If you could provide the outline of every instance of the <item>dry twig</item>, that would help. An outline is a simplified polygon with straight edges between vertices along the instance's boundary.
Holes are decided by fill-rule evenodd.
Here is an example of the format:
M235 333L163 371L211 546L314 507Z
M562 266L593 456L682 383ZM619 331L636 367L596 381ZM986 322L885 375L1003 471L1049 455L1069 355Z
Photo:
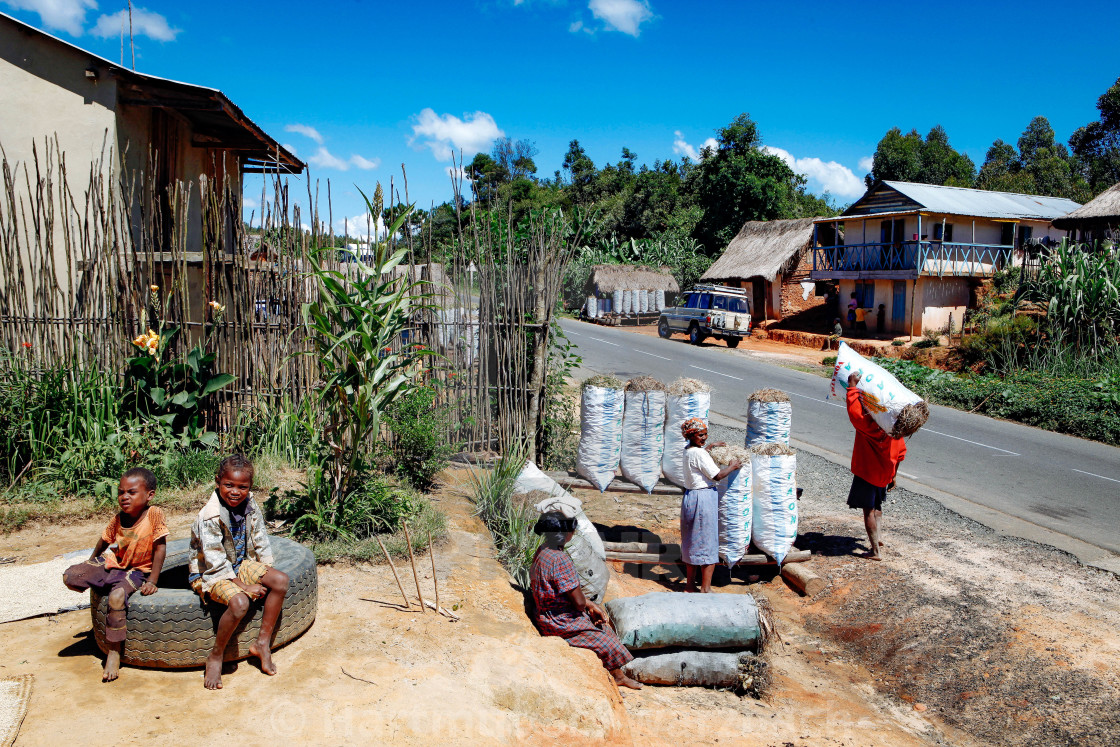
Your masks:
M387 550L379 537L375 534L374 536L377 543L384 554L404 600L406 609L411 609L410 604L407 596L404 590L398 574Z
M410 535L407 527L407 523L402 523L408 547L409 556L411 564L418 596L421 603L421 612L425 611L425 601L422 594L415 562Z

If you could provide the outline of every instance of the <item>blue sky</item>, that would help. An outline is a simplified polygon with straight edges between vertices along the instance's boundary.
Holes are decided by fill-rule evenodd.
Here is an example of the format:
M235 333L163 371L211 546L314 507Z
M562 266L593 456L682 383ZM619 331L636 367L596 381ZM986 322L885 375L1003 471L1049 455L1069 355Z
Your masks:
M1034 115L1048 116L1061 140L1097 115L1095 101L1120 75L1113 30L1120 27L1120 2L1082 2L1070 7L1032 2L949 2L904 6L894 3L669 2L665 0L464 0L460 2L375 3L352 0L318 3L152 2L132 8L139 71L221 89L267 131L311 164L311 178L331 182L335 215L356 218L364 212L355 184L367 191L408 169L410 199L425 208L450 198L450 153L462 150L467 160L502 135L535 142L540 176L558 170L569 141L577 137L597 164L617 161L624 145L646 163L696 153L718 128L745 111L758 123L766 145L781 150L816 192L828 190L843 204L862 194L862 178L878 140L893 125L926 133L935 123L946 127L953 145L980 163L994 138L1014 142ZM120 26L124 2L105 0L0 0L0 9L112 60L121 55Z

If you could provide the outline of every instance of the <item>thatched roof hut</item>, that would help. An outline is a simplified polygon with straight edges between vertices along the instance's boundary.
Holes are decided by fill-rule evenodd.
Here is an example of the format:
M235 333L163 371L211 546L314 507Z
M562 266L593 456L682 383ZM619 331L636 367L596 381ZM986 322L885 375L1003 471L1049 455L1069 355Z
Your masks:
M608 296L616 290L661 290L674 293L680 292L679 285L667 267L656 268L636 265L611 265L606 264L593 266L588 282L588 292L601 297Z
M721 255L701 277L703 281L724 282L755 277L773 280L779 272L787 274L795 269L812 244L814 218L746 222Z
M1067 230L1088 230L1120 227L1120 183L1117 183L1087 203L1067 214L1051 221L1056 228Z

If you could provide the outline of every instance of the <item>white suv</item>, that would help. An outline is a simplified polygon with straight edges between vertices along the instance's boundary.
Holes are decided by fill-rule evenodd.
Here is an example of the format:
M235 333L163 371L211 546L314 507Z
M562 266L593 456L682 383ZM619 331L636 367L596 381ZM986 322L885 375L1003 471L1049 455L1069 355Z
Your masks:
M665 339L676 333L687 333L691 343L699 345L709 336L723 339L729 347L737 347L740 340L750 334L751 321L750 304L746 290L716 285L697 285L680 297L681 305L662 310L658 324L659 335Z

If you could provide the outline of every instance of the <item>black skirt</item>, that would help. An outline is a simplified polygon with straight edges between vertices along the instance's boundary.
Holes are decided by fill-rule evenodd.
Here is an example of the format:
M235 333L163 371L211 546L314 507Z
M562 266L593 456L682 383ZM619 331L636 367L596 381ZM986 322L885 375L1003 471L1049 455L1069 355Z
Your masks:
M881 510L887 491L886 487L878 487L857 476L853 476L853 481L847 501L848 507L859 509L872 509Z

